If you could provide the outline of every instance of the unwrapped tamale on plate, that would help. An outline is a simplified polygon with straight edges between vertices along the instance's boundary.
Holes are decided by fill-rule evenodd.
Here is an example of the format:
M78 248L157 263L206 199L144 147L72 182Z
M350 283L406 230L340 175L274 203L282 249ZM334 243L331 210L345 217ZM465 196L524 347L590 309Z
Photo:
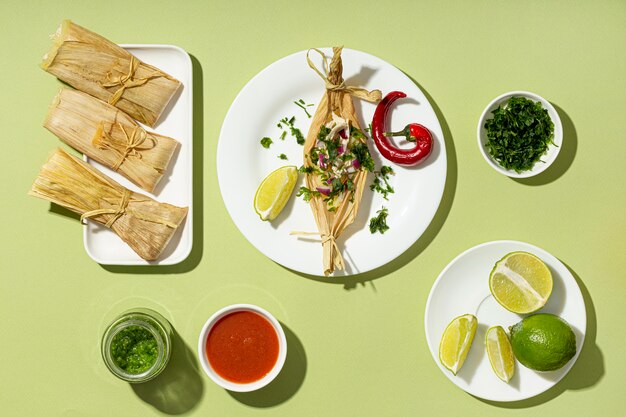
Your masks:
M78 89L119 108L137 120L153 128L180 86L181 82L155 67L142 62L126 50L103 37L66 19L52 37L54 43L50 51L44 56L41 67L61 80Z
M308 63L325 81L326 89L311 123L304 146L305 187L300 192L305 192L314 216L323 248L323 271L325 275L344 269L344 261L336 242L346 227L353 223L356 217L364 188L368 171L374 171L374 164L369 152L365 135L359 125L357 114L352 100L353 96L373 102L379 101L382 93L376 89L370 92L362 88L346 86L342 74L343 67L341 57L342 47L335 47L330 65L322 51L314 50L322 56L325 74L316 68L307 54ZM310 234L296 231L294 234Z
M44 122L44 126L66 143L96 161L118 172L145 190L152 192L162 177L178 145L175 139L145 130L126 114L117 108L81 92L64 87L54 99Z
M81 215L81 221L88 219L104 225L112 230L142 258L146 260L157 260L178 228L186 217L188 208L158 202L149 197L127 189L88 164L58 148L44 165L29 192L30 195L50 201Z

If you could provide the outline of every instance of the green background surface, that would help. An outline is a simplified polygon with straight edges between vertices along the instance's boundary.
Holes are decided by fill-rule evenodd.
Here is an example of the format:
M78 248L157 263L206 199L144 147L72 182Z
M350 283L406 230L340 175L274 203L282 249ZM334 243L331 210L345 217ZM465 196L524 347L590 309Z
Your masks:
M173 414L216 416L482 416L486 415L617 416L624 412L624 328L626 204L624 160L626 153L626 1L549 2L477 1L438 2L326 1L66 1L36 2L4 0L0 3L2 66L0 111L3 150L0 155L2 231L0 273L0 407L4 416L143 416ZM216 176L216 147L221 124L235 95L256 73L280 57L311 47L337 44L371 53L389 62L414 78L430 97L442 124L449 158L448 181L440 210L423 237L396 261L373 272L351 278L316 280L298 275L270 261L247 242L231 220L222 202ZM90 260L83 248L81 227L75 219L51 211L48 203L25 195L46 157L60 143L41 126L47 108L60 83L37 67L50 44L48 37L65 17L121 43L160 43L180 45L194 57L195 109L195 247L189 259L176 267L146 268L103 267ZM428 351L423 326L425 301L437 275L455 255L477 244L496 239L522 240L544 248L563 261L577 278L587 303L588 333L580 358L569 374L550 391L520 403L499 404L478 400L455 387L440 371ZM287 364L277 381L259 393L237 394L224 391L199 371L195 355L196 339L203 323L218 307L237 302L255 303L273 312L286 326L289 345ZM494 97L510 90L528 90L544 96L556 106L564 124L564 144L556 164L539 177L517 181L498 174L485 163L476 146L476 122L486 104ZM126 308L139 305L155 308L169 318L177 331L172 362L159 380L132 387L109 374L99 355L99 339L106 322Z

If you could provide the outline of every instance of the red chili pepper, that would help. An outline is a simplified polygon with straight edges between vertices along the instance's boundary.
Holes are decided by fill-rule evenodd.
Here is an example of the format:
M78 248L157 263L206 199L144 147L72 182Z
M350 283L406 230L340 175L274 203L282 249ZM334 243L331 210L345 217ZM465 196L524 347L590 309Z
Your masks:
M393 91L386 95L378 104L374 114L372 126L372 136L377 147L382 156L391 161L398 164L410 166L415 165L421 162L429 155L432 150L433 144L432 136L427 128L417 123L412 123L408 125L402 130L398 132L385 132L385 123L388 112L393 102L400 98L405 98L406 94L399 91ZM402 149L395 146L388 137L391 136L405 136L408 141L414 141L416 146L411 149Z

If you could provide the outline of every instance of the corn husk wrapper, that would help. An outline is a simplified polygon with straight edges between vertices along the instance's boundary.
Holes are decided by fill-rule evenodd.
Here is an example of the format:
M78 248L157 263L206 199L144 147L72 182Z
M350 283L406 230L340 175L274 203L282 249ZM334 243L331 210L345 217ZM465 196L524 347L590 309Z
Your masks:
M53 45L49 52L45 55L41 64L42 68L73 87L119 108L137 120L152 127L156 124L169 102L181 85L179 81L155 67L142 62L124 49L101 36L66 19L53 36Z
M331 120L332 112L349 121L351 126L361 130L353 103L352 96L374 102L381 101L381 92L377 90L370 92L361 88L345 86L342 73L341 47L334 47L332 60L329 67L323 53L318 50L314 50L324 57L326 76L314 66L307 54L307 60L309 64L322 78L326 84L326 90L312 119L311 125L304 146L304 166L312 166L309 156L311 149L316 145L317 137L321 127ZM367 171L362 169L355 174L354 180L354 190L345 192L342 200L334 212L328 211L327 205L323 200L323 196L312 197L309 203L313 213L323 245L323 271L326 276L333 273L335 269L344 270L344 261L336 242L346 227L353 223L356 217L367 177ZM316 174L305 174L305 181L308 188L313 191L317 187L324 186Z
M81 215L81 222L88 219L104 225L112 230L142 258L146 260L156 260L167 245L174 233L187 215L188 209L158 202L147 196L130 191L88 164L58 148L44 165L29 192L30 195L50 201Z
M178 145L176 139L146 131L129 116L117 108L78 91L67 88L63 88L54 99L43 125L67 144L100 163L118 172L148 192L152 192L162 177Z

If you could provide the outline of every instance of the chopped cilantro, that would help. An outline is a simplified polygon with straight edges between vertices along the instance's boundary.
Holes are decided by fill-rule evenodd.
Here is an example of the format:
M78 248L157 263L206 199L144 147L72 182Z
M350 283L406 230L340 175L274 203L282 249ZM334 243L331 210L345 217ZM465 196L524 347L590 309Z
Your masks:
M312 197L319 196L320 194L317 190L313 191L309 189L306 187L302 186L296 195L297 197L302 196L304 201L306 202L310 201Z
M280 139L283 140L285 139L287 132L285 131L283 131L280 136Z
M362 167L368 171L373 172L375 169L375 165L373 160L371 157L367 144L359 142L353 146L351 150Z
M502 167L520 172L530 170L547 150L549 145L553 143L554 125L546 109L542 107L541 103L530 100L523 97L511 97L504 108L499 107L492 112L493 117L485 122L484 126L487 132L487 140L486 147L490 154Z
M297 101L294 101L294 104L303 109L306 114L308 118L311 118L311 114L308 112L307 107L310 105L306 105L306 103L301 99Z
M328 134L330 133L331 129L323 125L320 128L317 138L320 141L325 141Z
M267 149L269 149L270 145L273 143L272 139L268 137L263 137L260 142L263 147Z
M367 139L367 138L363 133L363 132L358 129L354 128L353 128L350 133L350 136L357 139L361 139L362 141L366 141Z
M310 153L310 157L312 162L317 165L319 164L319 152L318 148L315 148L315 147L311 149Z
M327 163L331 163L338 157L339 147L339 141L336 141L330 140L326 142L326 147L328 154L328 159Z
M277 125L280 128L284 130L281 135L281 139L284 139L286 133L285 130L287 128L289 128L291 136L295 137L298 144L303 145L305 141L304 136L300 130L294 126L295 116L292 116L290 119L284 118L279 121Z
M395 175L395 173L391 167L387 166L382 166L380 171L374 173L375 177L373 182L370 186L370 190L381 193L386 200L388 200L388 194L394 193L394 190L389 183L389 175Z
M314 171L314 167L310 166L306 166L302 165L298 170L300 173L309 174L313 173Z
M395 173L392 168L393 167L387 166L382 166L380 172L383 175L395 175Z
M369 228L371 233L379 232L383 235L389 228L386 221L388 214L388 210L384 207L382 207L381 210L377 211L377 216L370 219Z
M283 153L282 153L277 157L280 158L282 160L288 160L288 157Z
M305 139L302 133L299 129L294 127L295 126L290 126L291 135L296 138L296 140L299 145L303 145L305 143Z

